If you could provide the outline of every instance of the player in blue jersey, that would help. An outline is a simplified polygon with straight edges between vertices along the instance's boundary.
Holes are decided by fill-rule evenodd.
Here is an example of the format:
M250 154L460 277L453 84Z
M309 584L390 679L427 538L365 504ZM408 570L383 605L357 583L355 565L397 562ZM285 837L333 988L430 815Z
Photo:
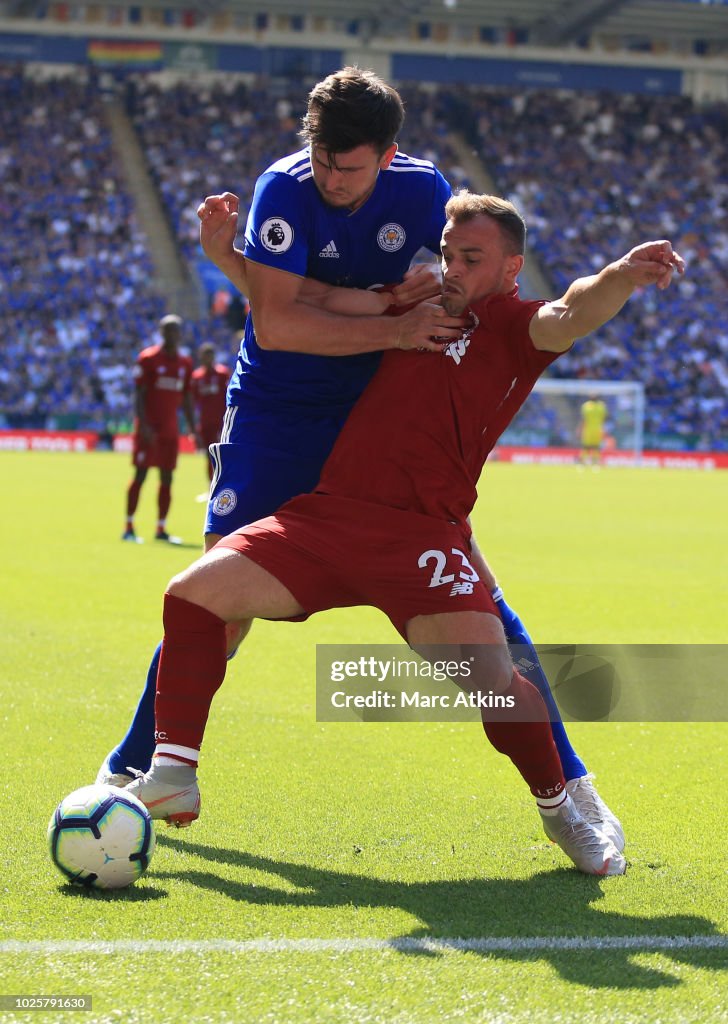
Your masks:
M405 305L440 291L426 268L408 272L413 256L424 247L437 254L451 188L433 164L398 152L395 140L405 117L399 94L371 72L348 67L317 84L310 94L302 131L307 147L272 164L258 180L247 222L244 251L234 248L239 204L233 193L208 197L200 207L201 241L206 254L250 300L251 309L228 394L228 406L220 444L211 447L214 472L205 530L205 549L236 529L271 513L292 496L314 489L322 466L348 414L375 371L382 351L391 348L424 348L436 351L461 334L462 322L447 315L438 302L423 302L396 319L365 314L371 308L364 297L361 315L337 313L340 289L367 289L376 284L399 281L395 299ZM553 732L569 788L584 817L603 828L621 850L625 844L620 824L597 794L584 765L571 747L531 641L517 616L507 607L491 573L476 548L477 570L491 584L510 644L531 651L523 671L545 696L553 722ZM126 766L147 770L154 747L153 718L159 647L150 666L146 687L128 734L103 763L98 780L123 785L131 779ZM250 623L228 627L242 640Z

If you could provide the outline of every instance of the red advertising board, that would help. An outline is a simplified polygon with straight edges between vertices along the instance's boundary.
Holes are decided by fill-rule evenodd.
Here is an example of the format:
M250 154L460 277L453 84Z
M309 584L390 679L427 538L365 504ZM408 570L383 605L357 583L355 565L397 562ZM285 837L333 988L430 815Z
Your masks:
M728 469L728 453L706 452L644 451L638 463L632 452L611 450L603 453L602 462L603 466L630 467L638 464L643 468L672 468L705 470ZM99 435L90 431L0 430L0 450L82 452L95 450ZM519 464L573 464L578 461L579 448L540 448L502 445L496 447L489 460ZM119 434L114 436L113 445L114 451L131 453L132 448L132 434ZM194 444L188 435L180 435L180 453L194 453Z
M82 452L95 450L98 436L95 432L68 431L24 430L0 430L0 450L28 451L33 450L43 451Z
M129 434L116 434L113 440L113 450L119 452L126 452L131 453L133 445L133 435ZM196 450L194 443L188 435L180 435L179 442L179 452L183 454L192 453Z
M638 465L642 468L671 468L709 470L728 468L728 453L649 451L644 451L638 461L630 451L609 450L602 454L602 462L603 466L628 467ZM578 460L580 450L576 448L541 448L510 446L497 446L490 457L490 461L497 461L521 464L575 464Z

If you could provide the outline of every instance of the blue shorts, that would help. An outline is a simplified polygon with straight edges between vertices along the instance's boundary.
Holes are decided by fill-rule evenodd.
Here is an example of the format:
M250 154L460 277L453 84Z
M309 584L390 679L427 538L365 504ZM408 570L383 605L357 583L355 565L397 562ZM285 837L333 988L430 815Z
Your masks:
M349 412L349 408L327 412L314 408L285 409L273 415L270 408L262 409L251 403L245 405L228 407L220 442L209 446L213 474L204 533L228 535L241 527L273 514L283 504L296 495L312 491L318 482L322 468Z

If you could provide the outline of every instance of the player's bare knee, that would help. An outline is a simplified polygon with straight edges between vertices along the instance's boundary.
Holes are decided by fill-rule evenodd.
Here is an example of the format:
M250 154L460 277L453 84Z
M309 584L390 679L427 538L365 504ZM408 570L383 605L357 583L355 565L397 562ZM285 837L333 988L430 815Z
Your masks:
M166 592L172 596L188 600L195 600L190 594L195 590L190 584L190 571L187 569L173 577L167 585Z
M239 622L243 617L238 609L238 602L242 600L238 588L233 595L231 591L236 579L236 570L239 564L240 556L234 551L216 549L204 555L186 569L172 578L167 588L167 592L204 608L228 622Z

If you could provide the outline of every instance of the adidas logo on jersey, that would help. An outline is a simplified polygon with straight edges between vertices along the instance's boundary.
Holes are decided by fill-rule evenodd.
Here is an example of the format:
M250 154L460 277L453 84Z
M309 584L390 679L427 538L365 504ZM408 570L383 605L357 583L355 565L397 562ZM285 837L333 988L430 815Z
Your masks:
M319 252L319 257L324 258L340 258L340 255L333 240L332 240Z

